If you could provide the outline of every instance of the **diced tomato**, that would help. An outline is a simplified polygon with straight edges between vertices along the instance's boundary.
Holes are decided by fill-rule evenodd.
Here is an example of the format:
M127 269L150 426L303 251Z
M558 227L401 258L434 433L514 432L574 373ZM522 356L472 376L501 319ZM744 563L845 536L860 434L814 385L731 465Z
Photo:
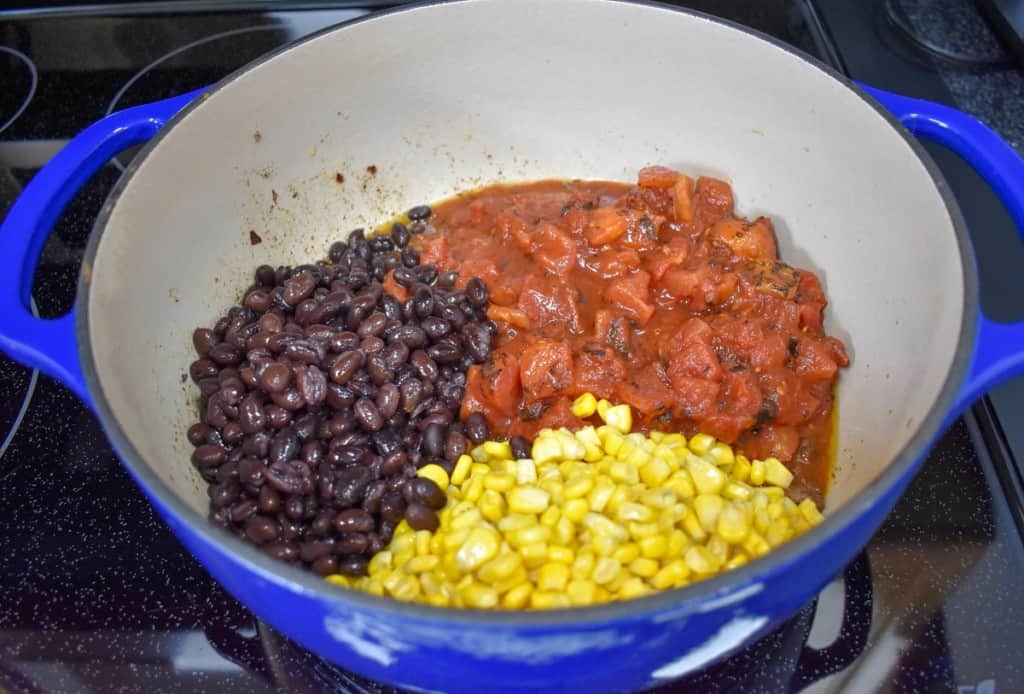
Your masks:
M708 379L685 377L672 377L676 406L675 413L684 418L698 420L713 415L716 408L716 404L721 387L720 383Z
M420 236L421 241L420 245L420 261L422 265L433 265L439 269L446 269L448 266L450 249L446 239L439 237L435 237L425 238L425 236Z
M524 312L517 308L502 306L491 304L487 309L487 315L492 321L506 323L516 328L523 329L527 329L530 327L529 318Z
M574 373L572 390L570 394L574 396L589 392L598 397L612 398L617 384L626 377L627 368L622 358L611 348L602 342L592 341L585 344L577 353L574 360Z
M698 378L717 381L722 379L724 373L719 359L710 345L702 341L695 340L680 346L678 351L670 357L668 372L672 384L678 389L677 378Z
M667 188L672 186L680 176L678 172L663 166L650 166L641 169L638 174L638 182L639 186L649 188Z
M473 365L466 371L467 382L463 399L460 408L460 419L464 420L470 415L476 412L483 414L492 428L504 428L507 424L507 415L496 410L492 404L484 395L482 369L480 365Z
M832 353L832 346L827 342L809 336L805 336L799 340L797 351L797 357L795 361L796 372L800 375L815 380L830 379L834 377L838 367Z
M518 301L518 308L527 316L530 326L536 329L552 323L563 325L576 334L581 331L578 307L575 298L575 291L559 279L543 279L535 275L529 275L525 280Z
M693 180L688 176L679 174L677 179L673 185L672 191L674 206L675 217L676 221L684 223L689 223L693 221L694 212L693 189Z
M628 404L638 412L644 415L654 415L667 411L673 406L675 398L672 389L667 381L667 377L660 365L650 364L645 367L628 374L616 387L616 394L618 401Z
M644 268L651 276L652 280L656 283L660 281L669 269L680 264L685 261L688 254L688 245L684 239L673 239L673 242L679 241L683 242L670 245L665 245L648 252L644 259Z
M481 375L481 393L493 406L503 413L510 414L515 411L521 393L520 372L520 365L515 356L504 350L499 350L492 353L491 359L483 367Z
M844 367L849 365L849 359L846 353L844 345L837 339L833 337L825 337L824 339L830 348L832 358L839 366Z
M500 214L495 219L495 227L497 232L503 239L514 242L521 252L527 253L531 251L530 236L527 230L526 223L518 217L512 214Z
M394 278L394 272L389 270L381 284L384 291L393 296L401 302L409 298L409 293L407 288L399 284Z
M593 211L590 224L586 231L587 240L592 245L604 245L620 237L628 229L628 221L616 208L603 207Z
M727 183L718 179L707 177L698 177L696 184L696 190L698 214L704 226L710 226L732 213L734 202L731 186Z
M524 396L527 401L535 401L550 397L560 393L571 385L573 377L573 352L566 343L547 340L539 340L524 350L520 358L520 375Z
M774 457L783 462L788 462L792 459L799 445L800 439L798 430L793 426L762 426L757 434L748 434L741 443L741 448L748 457L759 459Z
M577 255L576 245L570 235L553 224L542 224L531 234L531 247L534 260L540 265L549 271L557 275L564 276L574 267Z
M711 236L727 245L734 254L748 258L773 260L777 258L777 250L773 226L769 218L760 217L753 222L748 223L741 219L731 218L724 219L714 224L710 230Z
M595 255L588 258L586 262L588 267L604 279L608 279L626 274L640 265L641 261L639 254L631 249L617 250L606 248Z
M614 280L609 283L603 292L603 298L607 301L617 304L630 312L641 326L648 322L655 309L649 301L649 289L650 275L642 270Z

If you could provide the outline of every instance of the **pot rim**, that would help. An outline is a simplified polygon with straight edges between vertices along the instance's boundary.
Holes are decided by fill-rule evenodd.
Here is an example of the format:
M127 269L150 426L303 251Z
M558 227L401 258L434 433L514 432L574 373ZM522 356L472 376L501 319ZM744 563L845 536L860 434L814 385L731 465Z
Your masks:
M911 437L880 475L837 511L827 514L824 521L803 535L738 568L689 585L638 598L594 606L532 611L502 611L441 607L395 600L333 585L313 573L275 559L211 523L182 500L149 467L115 418L96 372L89 330L89 296L91 273L81 271L78 284L76 332L82 371L100 423L118 456L159 509L186 524L194 533L211 541L263 579L276 584L286 583L292 591L313 593L325 601L407 617L470 626L534 627L587 626L622 618L640 619L669 610L680 615L701 611L702 603L740 593L753 596L764 579L818 546L825 545L877 503L886 492L902 483L923 459L951 410L973 354L973 340L979 315L978 284L975 257L962 214L950 188L930 155L900 121L846 76L816 58L776 38L735 22L655 0L574 0L580 2L632 5L680 13L728 28L766 42L806 62L856 93L894 128L922 162L942 198L957 237L964 281L964 304L956 353L939 394ZM484 4L495 0L427 0L357 17L325 28L269 52L226 76L176 114L134 158L111 191L96 220L85 251L82 267L92 267L110 215L138 169L178 122L186 118L209 97L242 76L292 48L382 17L448 4Z

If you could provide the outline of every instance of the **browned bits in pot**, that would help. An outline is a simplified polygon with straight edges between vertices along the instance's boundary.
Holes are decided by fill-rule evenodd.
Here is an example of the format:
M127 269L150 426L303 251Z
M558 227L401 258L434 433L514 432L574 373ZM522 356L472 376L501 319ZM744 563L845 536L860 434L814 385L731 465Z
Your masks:
M210 520L283 561L300 564L321 575L366 573L367 560L386 545L403 518L417 529L435 529L446 494L429 479L416 477L416 469L430 462L448 467L472 446L490 437L486 420L475 414L463 425L457 421L469 366L489 358L492 332L487 329L485 284L472 278L463 291L455 290L457 275L419 264L419 256L409 245L411 237L427 228L431 208L419 205L408 211L410 224L394 223L387 234L369 237L360 229L330 247L327 261L294 267L258 266L241 302L209 328L197 328L192 336L197 358L188 369L200 392L200 421L188 429L193 464L209 485ZM409 294L403 300L383 290L391 280Z

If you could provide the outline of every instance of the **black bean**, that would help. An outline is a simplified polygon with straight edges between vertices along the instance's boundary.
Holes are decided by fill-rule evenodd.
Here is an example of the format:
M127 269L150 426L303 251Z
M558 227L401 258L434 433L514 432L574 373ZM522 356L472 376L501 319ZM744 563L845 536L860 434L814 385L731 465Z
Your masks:
M260 511L264 513L275 513L279 510L281 503L280 494L271 487L264 485L260 490L258 497L258 503Z
M446 365L452 364L458 361L461 356L461 350L449 343L444 342L440 342L427 348L426 355L439 364Z
M398 341L389 345L383 350L382 354L386 368L393 371L403 364L409 359L410 353L409 347L403 342Z
M444 449L445 427L438 423L433 423L426 427L424 431L421 445L421 449L426 456L431 459L440 459Z
M257 512L258 508L257 504L254 500L248 499L240 502L231 507L230 514L231 521L237 523L244 521Z
M267 469L266 463L260 459L248 457L244 457L238 464L239 481L247 487L252 488L258 487L264 483L264 475Z
M410 355L410 360L420 378L426 381L436 381L438 377L439 373L438 367L434 360L430 358L427 352L417 349Z
M414 530L427 530L432 532L439 527L439 519L436 512L424 503L418 501L408 505L405 512L405 519Z
M355 350L343 353L339 356L330 370L330 374L331 380L338 384L344 385L349 381L358 369L362 368L365 361L365 356L362 351Z
M372 516L366 510L353 508L342 511L334 518L334 527L341 533L357 532L366 533L373 531L375 528L375 522Z
M309 296L315 288L317 283L315 279L307 272L302 272L291 277L284 281L282 297L288 305L294 306Z
M405 267L410 269L415 267L419 264L420 254L415 249L410 246L408 246L402 249L401 254L402 262Z
M371 472L362 466L353 466L341 470L337 473L335 485L335 498L343 508L355 506L361 502L371 479Z
M450 430L445 440L444 453L445 459L449 461L454 462L469 449L469 443L465 435L456 430Z
M337 539L337 549L340 554L345 555L356 555L361 554L366 551L369 546L369 539L366 533L344 533Z
M425 477L414 477L406 481L403 491L403 495L409 506L418 501L423 503L433 509L439 509L443 507L446 502L446 495L434 481Z
M292 520L282 513L278 513L276 520L281 529L281 538L287 541L295 541L301 538L302 532L302 525L300 521Z
M191 378L197 384L204 379L217 376L219 370L216 363L212 359L206 358L201 358L191 363L189 370Z
M356 332L359 337L364 338L372 336L379 336L384 332L384 328L388 318L384 313L374 312L363 320Z
M218 466L225 462L227 458L227 451L221 446L213 444L203 444L195 448L191 457L193 464L197 465Z
M243 442L241 448L244 455L261 458L268 456L269 444L271 439L271 435L265 431L261 431L246 437Z
M193 333L192 339L195 350L200 357L207 357L210 353L213 347L220 341L216 334L212 330L201 328L197 328Z
M490 437L490 429L487 421L483 414L479 412L474 412L467 417L464 424L464 430L466 435L474 445L480 445Z
M264 407L264 412L271 427L277 431L288 425L292 418L291 412L276 405L272 404Z
M353 409L356 419L362 428L368 431L377 431L382 427L384 422L381 413L370 399L366 398L362 398L354 404Z
M401 521L404 516L406 508L406 504L400 492L396 491L389 491L383 495L380 503L380 515L382 519L388 520L397 523Z
M397 412L401 401L401 394L398 387L391 383L384 383L378 390L376 397L376 405L382 417L389 419Z
M242 401L239 412L239 422L240 430L246 434L253 434L263 430L267 424L267 419L262 409L255 396L249 395Z
M359 349L365 353L368 357L374 354L382 353L385 348L385 342L380 337L370 336L365 338L360 342Z
M274 269L268 265L261 265L256 268L254 275L255 281L258 285L271 286L276 283Z
M297 439L301 443L311 440L314 436L318 428L319 422L317 415L308 412L295 419L292 428Z
M429 287L420 284L413 293L414 308L416 315L422 318L430 315L434 309L435 301L433 293Z
M298 493L302 487L302 480L298 472L293 465L287 462L273 462L264 473L267 483L281 493L290 495Z
M450 270L440 273L435 283L435 287L442 289L451 289L455 284L458 276L455 271Z
M297 545L292 542L279 542L266 545L262 548L265 553L273 557L284 561L291 562L297 559L299 554Z
M198 446L205 442L212 429L207 425L203 423L196 423L190 427L187 433L187 438L193 446Z
M324 401L326 397L327 380L325 374L316 366L309 365L304 369L300 368L296 373L296 382L299 394L301 395L307 405L314 406Z
M430 217L432 211L430 207L426 205L417 205L409 210L407 213L408 218L413 221L423 221Z
M394 377L393 371L387 367L387 364L383 354L378 352L368 355L366 362L366 370L375 385L379 386L385 383L392 381Z
M263 544L275 540L279 537L281 530L280 526L273 520L263 516L256 515L246 519L245 528L246 535L254 542L258 544Z
M292 496L287 499L284 505L284 513L289 519L296 520L301 519L305 512L305 506L302 498L298 496Z
M529 458L531 454L530 445L528 441L524 438L519 436L514 436L509 439L510 446L516 459L522 459Z

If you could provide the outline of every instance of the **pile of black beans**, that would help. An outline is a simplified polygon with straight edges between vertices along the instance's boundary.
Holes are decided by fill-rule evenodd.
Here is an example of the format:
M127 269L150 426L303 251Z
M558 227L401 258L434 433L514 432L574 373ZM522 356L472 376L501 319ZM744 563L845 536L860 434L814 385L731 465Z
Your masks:
M233 307L212 329L197 328L192 336L198 357L189 370L200 391L200 421L189 429L193 463L209 486L210 520L281 560L306 566L320 574L364 574L368 559L389 543L403 517L413 528L435 530L446 495L432 480L416 476L417 468L434 461L450 471L458 457L490 434L478 415L465 428L458 418L469 366L487 361L497 326L485 316L489 293L481 279L471 278L463 291L455 288L457 275L421 263L410 236L424 230L431 210L423 205L409 211L410 224L394 223L389 232L368 238L361 229L330 247L328 261L296 267L259 267L241 305ZM382 289L388 272L410 295L404 302Z

